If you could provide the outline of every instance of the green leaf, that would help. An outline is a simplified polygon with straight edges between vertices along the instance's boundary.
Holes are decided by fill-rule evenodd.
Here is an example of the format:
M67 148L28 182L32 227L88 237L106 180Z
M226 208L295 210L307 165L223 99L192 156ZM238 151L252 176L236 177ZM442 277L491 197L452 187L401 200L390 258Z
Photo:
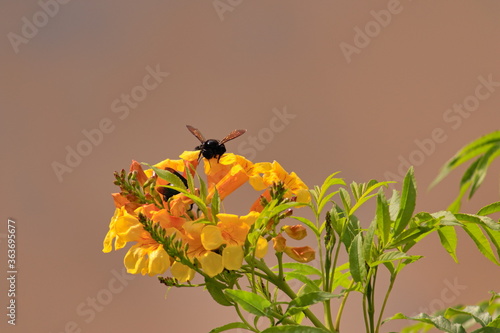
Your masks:
M432 183L430 187L434 186L447 176L449 173L460 165L468 161L477 156L486 152L490 149L492 145L497 145L500 141L500 131L495 131L477 139L470 143L465 146L456 153L441 169L437 177Z
M295 271L296 272L306 275L316 275L321 276L322 274L320 270L314 267L309 264L295 262L291 262L289 263L283 263L282 266L285 269L290 269ZM278 266L276 266L272 268L274 269L274 270L278 268Z
M500 212L500 202L497 202L490 204L480 209L477 215L480 215L484 216L492 214L498 212Z
M220 204L221 202L219 194L217 189L216 188L212 197L211 204L211 212L213 219L213 221L217 221L217 214L219 213L220 209Z
M455 229L453 226L444 226L436 230L437 231L440 239L440 241L442 245L445 249L451 256L456 263L458 263L458 259L456 255L457 239L457 237Z
M291 301L287 310L286 313L292 315L302 311L306 309L312 305L321 302L326 301L332 298L337 298L340 296L334 294L322 291L312 291L314 292L307 293L300 296Z
M363 255L365 260L369 265L372 261L372 259L376 254L373 253L376 251L376 245L374 239L375 234L377 227L377 221L373 220L368 229L365 235L363 243Z
M410 221L412 217L415 208L416 202L416 188L413 167L410 167L404 179L400 202L400 209L397 216L395 223L395 228L394 232L396 235L402 232L406 227Z
M359 198L354 206L350 209L349 214L351 215L363 204L368 200L378 194L375 194L369 195L371 192L382 186L386 186L391 183L395 183L393 181L379 182L375 180L371 180L367 185L367 187L363 192Z
M344 244L346 248L347 252L348 251L355 236L359 234L360 232L360 227L359 220L354 216L350 216L348 221L345 224L343 230L341 234L341 240Z
M384 321L384 323L389 320L400 319L406 319L413 320L433 325L435 327L445 332L452 333L467 333L464 328L460 324L456 324L452 323L447 319L442 316L430 316L426 314L422 313L418 315L413 317L409 317L402 314L403 313L399 313Z
M258 316L267 316L267 309L272 305L268 300L257 294L250 292L242 290L225 289L224 293L239 305L246 311Z
M344 188L340 188L339 191L340 196L343 203L344 209L347 212L349 212L351 208L351 199L349 194Z
M447 316L449 315L453 316L460 315L465 315L472 318L483 327L490 323L492 319L490 314L487 312L482 311L480 307L478 306L468 306L462 309L453 308L449 308L445 311L445 315Z
M488 259L498 265L500 265L500 262L496 258L491 248L491 246L488 240L484 235L481 229L478 225L472 224L466 224L463 228L466 232L471 238L474 242L481 253Z
M219 333L225 331L227 331L233 329L242 328L251 331L251 330L246 324L239 322L233 322L213 329L208 333Z
M262 333L279 333L283 332L290 333L331 333L331 331L325 330L325 329L307 326L295 325L288 325L284 326L277 326L268 328L261 332Z
M295 279L303 283L309 287L312 291L320 291L320 289L317 283L312 280L305 275L301 273L294 271L290 272L286 272L284 273L285 277L286 280Z
M363 243L362 234L357 234L354 238L349 249L349 262L350 266L351 274L355 282L359 282L365 284L367 276L367 272L364 255L363 254Z
M206 184L200 176L198 174L198 181L200 185L200 197L205 203L208 193L208 192Z
M477 167L476 167L472 176L472 184L469 195L469 198L471 198L484 180L487 173L487 170L489 166L496 157L500 155L500 144L495 144L497 145L492 145L490 149L483 155L478 159Z
M398 215L400 208L400 203L401 199L398 191L394 190L393 189L393 194L390 199L389 204L390 219L393 221L395 221Z
M174 187L170 187L177 190L177 188L184 189L185 191L186 187L183 182L178 176L173 173L169 171L157 168L158 167L147 165L150 166L154 171L160 178L165 180L170 183Z
M321 233L317 228L315 224L311 221L310 220L303 217L297 216L293 216L293 215L289 217L297 220L301 222L307 226L319 237L321 234Z
M423 257L424 256L417 256L409 255L403 252L399 251L389 251L391 252L386 252L382 254L369 266L373 267L382 264L382 263L393 262L397 260L409 259L413 262Z
M232 306L233 304L226 296L223 291L227 286L213 279L209 278L205 278L206 287L208 291L214 300L219 304L225 306Z
M390 234L392 223L388 204L384 194L382 191L379 191L377 198L376 219L378 234L382 241L384 245L388 243L390 238Z

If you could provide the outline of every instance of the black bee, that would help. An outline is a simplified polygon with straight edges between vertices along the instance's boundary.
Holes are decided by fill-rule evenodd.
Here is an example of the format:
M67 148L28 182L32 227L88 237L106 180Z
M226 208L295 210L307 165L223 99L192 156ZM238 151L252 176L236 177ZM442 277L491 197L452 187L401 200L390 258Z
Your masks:
M199 159L202 156L207 159L216 158L218 162L221 156L226 152L225 143L238 137L245 133L247 130L243 129L234 130L228 135L221 140L212 139L206 140L205 139L199 130L189 125L185 125L194 136L196 136L201 143L202 144L194 148L200 151Z
M173 189L164 187L160 187L157 191L162 195L165 202L167 202L170 198L179 193L178 191ZM186 188L188 185L186 178L182 176L182 175L172 168L168 167L164 169L176 175L184 184Z

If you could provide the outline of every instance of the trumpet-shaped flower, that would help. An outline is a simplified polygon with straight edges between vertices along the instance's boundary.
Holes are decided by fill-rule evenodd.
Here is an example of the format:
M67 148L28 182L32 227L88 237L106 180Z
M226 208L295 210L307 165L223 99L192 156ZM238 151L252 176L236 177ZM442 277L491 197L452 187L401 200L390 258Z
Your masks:
M208 188L209 193L208 196L209 200L213 195L216 189L217 190L221 199L222 200L235 190L248 181L253 169L253 163L241 156L230 153L227 153L222 156L218 162L215 159L205 160L204 169L207 176Z
M315 250L308 246L300 247L289 247L287 246L284 250L285 253L291 258L297 261L302 263L306 263L311 261L315 259Z
M282 229L284 230L289 237L296 240L300 240L306 237L307 235L307 230L304 226L300 225L288 226L290 225L284 225Z
M297 201L306 203L310 201L310 197L307 186L303 182L294 172L290 173L287 173L278 162L274 161L273 163L265 162L254 164L253 173L249 180L254 189L258 191L268 188L274 184L282 183L287 190L285 197L291 197L295 195L297 197Z

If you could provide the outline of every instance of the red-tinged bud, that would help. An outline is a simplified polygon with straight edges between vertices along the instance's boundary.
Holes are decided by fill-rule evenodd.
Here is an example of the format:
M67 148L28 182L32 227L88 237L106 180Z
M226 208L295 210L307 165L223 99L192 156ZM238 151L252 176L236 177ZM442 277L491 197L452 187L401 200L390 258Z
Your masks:
M312 248L308 246L302 247L289 247L287 246L284 251L289 257L297 261L302 263L306 263L311 261L315 259L315 252Z
M301 225L296 225L292 226L284 225L283 229L289 237L296 240L300 240L307 236L307 231L305 227Z
M119 193L112 193L112 195L114 202L116 208L119 208L130 202L127 199Z
M273 243L273 247L276 252L281 252L285 251L286 245L286 239L279 233L276 237L272 238Z
M145 183L148 178L144 172L142 167L141 164L134 160L133 160L131 165L130 168L130 172L136 171L137 173L137 181L142 185Z

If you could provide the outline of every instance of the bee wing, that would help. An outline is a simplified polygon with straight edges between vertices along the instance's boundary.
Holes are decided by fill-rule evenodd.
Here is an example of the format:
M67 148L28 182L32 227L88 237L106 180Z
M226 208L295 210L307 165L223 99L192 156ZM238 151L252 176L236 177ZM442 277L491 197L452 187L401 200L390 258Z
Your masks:
M239 130L234 130L228 135L221 140L219 141L221 142L218 143L223 144L238 137L242 135L246 132L246 129L237 129Z
M199 130L189 125L186 125L186 126L191 133L196 137L197 137L200 142L203 143L206 141L204 137Z

